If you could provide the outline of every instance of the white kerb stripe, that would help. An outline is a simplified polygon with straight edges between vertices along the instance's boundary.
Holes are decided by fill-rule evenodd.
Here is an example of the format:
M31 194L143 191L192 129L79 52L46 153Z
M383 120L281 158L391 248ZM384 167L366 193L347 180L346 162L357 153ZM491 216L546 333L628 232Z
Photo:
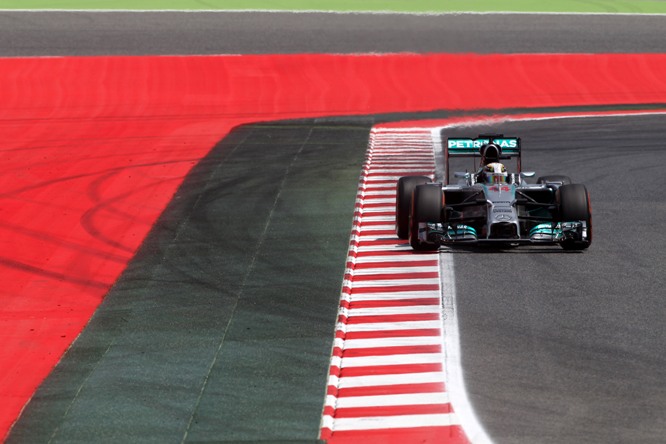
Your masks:
M436 285L440 283L439 278L417 278L413 279L380 280L358 281L353 281L353 285L355 289L362 289L370 287L406 287L425 284L432 285Z
M396 196L396 192L395 189L385 189L387 190L381 189L383 190L367 191L368 194L371 194L380 196Z
M365 213L364 212L363 221L368 222L395 222L395 215L374 216L370 215L365 215Z
M415 255L412 253L408 253L404 254L395 254L387 256L364 256L355 258L356 263L393 262L403 262L412 263L415 259ZM436 256L424 255L423 258L426 259L436 259ZM420 259L420 255L416 257Z
M366 253L381 252L389 252L402 253L406 251L412 252L413 250L406 240L404 244L380 245L367 245L359 246L357 249L358 252Z
M337 379L338 388L342 389L349 388L397 385L412 384L440 383L444 384L445 378L444 372L424 372L422 373L392 374L390 375L373 375L335 378L330 378L331 382Z
M440 295L437 292L433 297L433 292L429 291L396 292L376 293L358 294L355 289L353 296L353 301L384 301L404 299L429 298L436 298Z
M383 197L379 198L364 198L362 203L366 204L373 203L371 204L380 203L388 203L393 204L394 207L395 205L395 200L394 198L386 197Z
M369 214L380 212L394 212L395 208L395 204L388 205L382 204L382 206L374 207L368 207L364 206L362 209L364 214L365 213L371 213Z
M437 392L435 393L424 393L408 394L388 395L364 396L338 397L336 403L336 408L342 408L372 407L387 406L412 405L426 405L449 404L449 398L447 393L443 392Z
M376 268L364 268L353 271L355 276L361 276L377 274L393 274L406 273L429 272L438 272L439 270L438 265L430 266L410 266L410 262L406 262L404 266L398 267Z
M436 426L448 426L457 425L458 421L454 414L425 414L421 415L409 415L353 418L335 418L335 431L364 430L370 430L400 428L429 427Z
M351 308L346 311L348 317L361 316L379 316L401 314L432 314L441 312L441 307L434 305L427 305L423 306L410 306L388 307L360 308Z
M381 356L355 357L343 357L341 363L341 368L348 368L399 365L408 365L442 363L444 358L444 353L408 353L406 354L400 354Z
M388 230L392 230L391 231L395 230L395 223L386 223L388 224L378 225L367 225L363 227L359 230L361 234L361 235L366 231Z
M385 188L389 189L390 188L394 193L395 191L396 183L373 183L373 179L369 179L365 181L364 181L360 188L363 190L369 187L378 188Z
M396 347L420 345L434 345L441 344L442 340L440 336L415 336L413 337L393 337L364 339L348 339L344 341L344 349L347 350L352 349L367 348Z
M394 180L396 181L402 177L402 175L398 174L391 175L385 174L387 175L369 177L368 179L375 180Z
M351 332L374 331L410 330L415 329L438 329L442 327L442 322L438 320L434 321L414 321L398 322L384 323L380 322L376 323L350 324L346 324L346 331Z

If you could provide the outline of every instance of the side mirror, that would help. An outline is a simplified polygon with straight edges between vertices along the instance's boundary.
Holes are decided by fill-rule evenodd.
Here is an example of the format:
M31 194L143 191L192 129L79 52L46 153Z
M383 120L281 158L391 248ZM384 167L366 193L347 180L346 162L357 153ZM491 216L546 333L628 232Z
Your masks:
M537 174L534 172L521 172L520 174L521 178L530 178L535 176Z
M454 172L454 177L459 178L468 178L470 177L470 173L468 172Z

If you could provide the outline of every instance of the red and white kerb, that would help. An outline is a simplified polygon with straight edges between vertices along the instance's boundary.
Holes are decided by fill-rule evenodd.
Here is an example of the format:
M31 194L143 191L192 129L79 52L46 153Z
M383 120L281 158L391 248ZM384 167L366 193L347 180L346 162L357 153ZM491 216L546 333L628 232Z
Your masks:
M367 157L360 181L353 227L342 293L320 437L329 442L397 443L424 442L457 443L468 442L450 403L445 383L445 357L438 253L416 255L406 241L398 239L395 232L395 189L398 178L407 175L424 175L433 177L435 170L432 128L387 128L375 127L371 133Z

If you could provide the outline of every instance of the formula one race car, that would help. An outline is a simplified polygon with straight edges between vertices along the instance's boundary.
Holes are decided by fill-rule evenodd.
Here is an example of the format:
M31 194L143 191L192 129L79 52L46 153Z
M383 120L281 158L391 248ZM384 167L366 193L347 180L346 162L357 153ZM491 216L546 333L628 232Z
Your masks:
M397 183L396 208L396 230L399 238L408 239L413 249L420 251L435 251L442 245L479 244L491 244L499 246L514 246L522 244L558 244L566 250L583 250L590 246L592 239L592 220L589 193L583 184L572 184L568 176L544 176L537 179L536 184L527 184L525 178L535 177L533 172L521 172L521 138L492 135L480 135L476 138L448 138L444 146L445 174L444 183L433 183L430 178L423 176L402 176ZM455 172L458 184L449 184L449 160L464 157L482 160L476 172ZM508 173L501 161L513 159L517 165L517 173Z

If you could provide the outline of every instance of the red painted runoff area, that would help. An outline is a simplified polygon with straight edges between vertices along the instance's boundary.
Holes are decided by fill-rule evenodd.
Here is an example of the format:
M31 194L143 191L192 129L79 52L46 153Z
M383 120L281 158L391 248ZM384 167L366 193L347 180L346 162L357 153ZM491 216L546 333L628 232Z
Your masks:
M607 55L501 55L395 54L391 55L328 55L11 58L0 59L0 271L2 279L0 313L0 436L4 436L26 402L87 323L99 303L125 267L189 170L233 127L243 123L301 117L456 109L499 109L511 107L548 107L586 105L666 103L666 54Z

